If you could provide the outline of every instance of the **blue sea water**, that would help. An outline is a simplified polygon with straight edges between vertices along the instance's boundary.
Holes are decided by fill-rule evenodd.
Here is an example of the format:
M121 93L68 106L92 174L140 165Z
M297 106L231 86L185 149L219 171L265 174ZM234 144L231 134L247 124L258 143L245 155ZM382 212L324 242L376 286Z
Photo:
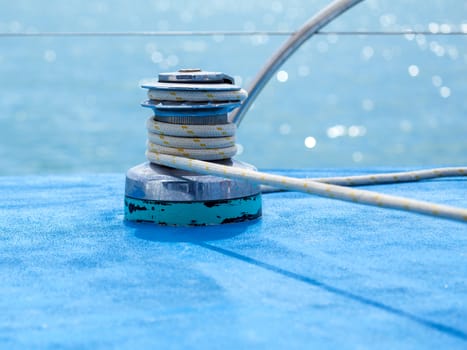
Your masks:
M408 29L433 32L433 35L321 35L313 37L287 62L269 83L245 118L238 132L239 158L263 168L302 168L336 167L466 165L467 158L467 0L366 0L327 27L325 31L398 31ZM247 87L266 60L286 40L286 36L259 35L245 36L212 35L206 36L149 37L145 36L97 37L22 37L0 36L0 174L103 172L124 172L127 168L144 161L145 138L145 120L151 113L138 105L146 96L138 84L142 79L184 67L195 67L224 72L234 76L238 84ZM33 32L216 31L291 31L297 28L328 2L323 0L263 1L241 0L233 2L223 0L189 1L68 1L0 0L0 33ZM463 35L435 35L449 31Z

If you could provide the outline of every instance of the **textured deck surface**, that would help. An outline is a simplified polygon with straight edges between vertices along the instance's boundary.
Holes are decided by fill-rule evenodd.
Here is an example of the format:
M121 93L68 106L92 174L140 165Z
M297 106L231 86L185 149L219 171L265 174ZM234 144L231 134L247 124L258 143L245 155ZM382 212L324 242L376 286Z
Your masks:
M438 348L467 349L467 225L428 217L341 202L295 193L266 194L263 198L263 218L251 224L235 224L218 227L180 229L123 223L124 174L51 177L0 177L0 348L10 349L105 348L313 348ZM370 188L383 192L467 207L467 178L457 178L396 185L375 186ZM302 176L345 175L345 171L324 172L282 171L283 174Z

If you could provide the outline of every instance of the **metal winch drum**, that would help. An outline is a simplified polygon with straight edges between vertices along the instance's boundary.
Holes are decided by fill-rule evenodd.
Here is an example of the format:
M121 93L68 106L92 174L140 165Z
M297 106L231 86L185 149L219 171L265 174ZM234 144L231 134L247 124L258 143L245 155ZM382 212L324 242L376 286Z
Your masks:
M143 88L148 89L148 100L143 102L141 106L151 108L155 114L147 120L148 137L147 152L160 153L203 160L243 169L255 169L251 165L232 159L236 152L235 139L235 125L229 121L228 113L240 106L247 95L245 90L234 84L234 79L226 74L215 72L207 72L197 69L186 69L175 72L159 74L158 80L150 80L142 84ZM200 226L233 223L253 220L261 217L261 197L259 185L244 181L194 173L147 162L129 169L126 175L125 196L125 220L156 223L160 225L183 226Z

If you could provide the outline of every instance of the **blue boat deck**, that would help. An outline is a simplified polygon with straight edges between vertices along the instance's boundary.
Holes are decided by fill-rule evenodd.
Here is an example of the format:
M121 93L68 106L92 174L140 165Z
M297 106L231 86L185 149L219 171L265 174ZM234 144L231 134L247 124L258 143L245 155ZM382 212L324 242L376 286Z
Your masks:
M290 348L433 348L465 349L467 345L467 237L465 224L396 211L351 204L297 193L276 193L263 195L263 219L250 224L234 224L214 227L176 228L123 222L124 174L97 175L0 177L0 248L0 342L3 348L67 348ZM467 208L467 178L446 178L415 183L373 186L373 190ZM301 177L351 174L357 171L284 171L278 173Z

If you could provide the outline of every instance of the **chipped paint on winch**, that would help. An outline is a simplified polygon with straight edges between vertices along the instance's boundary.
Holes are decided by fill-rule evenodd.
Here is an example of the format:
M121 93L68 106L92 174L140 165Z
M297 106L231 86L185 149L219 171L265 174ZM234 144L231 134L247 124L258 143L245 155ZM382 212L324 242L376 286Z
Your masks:
M127 220L140 222L150 222L165 226L202 226L235 223L253 220L261 217L261 195L258 194L241 198L225 200L196 201L188 202L176 202L138 199L125 196L125 217Z

